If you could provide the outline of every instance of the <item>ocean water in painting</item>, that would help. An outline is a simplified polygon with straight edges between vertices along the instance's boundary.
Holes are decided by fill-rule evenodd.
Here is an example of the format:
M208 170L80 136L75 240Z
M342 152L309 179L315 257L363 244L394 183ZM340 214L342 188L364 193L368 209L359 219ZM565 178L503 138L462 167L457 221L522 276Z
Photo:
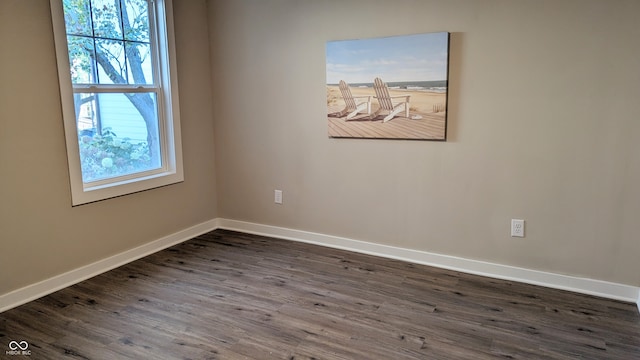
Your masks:
M436 80L434 81L418 81L396 82L386 82L387 86L391 89L421 91L442 93L446 93L447 89L447 80ZM373 81L368 83L354 83L348 84L351 86L357 88L373 88ZM326 84L336 86L339 84Z

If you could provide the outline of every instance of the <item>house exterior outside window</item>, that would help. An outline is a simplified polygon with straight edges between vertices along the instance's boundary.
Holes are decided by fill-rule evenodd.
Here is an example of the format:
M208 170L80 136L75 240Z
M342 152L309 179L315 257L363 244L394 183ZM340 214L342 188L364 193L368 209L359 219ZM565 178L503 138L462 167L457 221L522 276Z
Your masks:
M50 0L51 5L72 196L72 204L77 205L123 195L183 181L179 110L171 0Z

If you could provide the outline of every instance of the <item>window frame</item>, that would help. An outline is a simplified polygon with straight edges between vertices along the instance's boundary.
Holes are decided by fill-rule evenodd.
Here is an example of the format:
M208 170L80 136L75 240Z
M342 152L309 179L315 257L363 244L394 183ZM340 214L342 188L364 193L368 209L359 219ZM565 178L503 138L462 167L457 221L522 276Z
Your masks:
M149 85L98 85L72 84L63 6L63 0L50 0L57 65L70 181L72 206L80 205L164 186L184 181L184 172L183 168L177 74L176 63L172 0L147 0L155 11L151 26L155 26L155 39L152 50L157 57L159 66L152 69L157 76L158 84L152 87L156 94L161 166L157 169L85 183L83 182L79 146L79 141L74 102L74 87L79 92L107 93L112 92L122 93L123 88L132 92L149 91Z

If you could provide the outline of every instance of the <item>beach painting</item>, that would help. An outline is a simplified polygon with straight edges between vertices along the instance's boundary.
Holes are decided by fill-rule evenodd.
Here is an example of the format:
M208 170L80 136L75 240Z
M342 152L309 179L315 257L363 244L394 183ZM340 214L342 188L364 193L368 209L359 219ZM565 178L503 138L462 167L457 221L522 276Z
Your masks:
M418 34L365 39L329 41L326 45L326 80L328 135L333 138L362 138L434 140L446 141L448 85L449 32Z

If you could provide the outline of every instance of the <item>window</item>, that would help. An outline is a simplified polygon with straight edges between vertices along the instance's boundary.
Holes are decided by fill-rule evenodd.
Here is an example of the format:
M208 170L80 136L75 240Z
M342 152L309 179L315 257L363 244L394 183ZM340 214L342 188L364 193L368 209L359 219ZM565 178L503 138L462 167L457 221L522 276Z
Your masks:
M73 206L183 181L177 87L175 65L171 0L50 0L51 4L71 187Z

